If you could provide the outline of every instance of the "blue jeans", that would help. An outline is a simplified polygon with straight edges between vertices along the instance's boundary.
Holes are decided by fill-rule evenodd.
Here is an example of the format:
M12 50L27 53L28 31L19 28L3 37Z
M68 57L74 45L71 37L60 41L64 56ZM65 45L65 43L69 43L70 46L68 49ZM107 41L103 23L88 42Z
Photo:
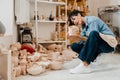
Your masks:
M99 32L95 31L92 31L89 35L88 39L87 40L84 44L76 43L71 44L71 49L79 54L78 58L82 60L83 61L85 61L89 64L94 61L99 54L105 52L103 53L108 53L114 51L114 48L108 45L108 43L103 40L99 35Z

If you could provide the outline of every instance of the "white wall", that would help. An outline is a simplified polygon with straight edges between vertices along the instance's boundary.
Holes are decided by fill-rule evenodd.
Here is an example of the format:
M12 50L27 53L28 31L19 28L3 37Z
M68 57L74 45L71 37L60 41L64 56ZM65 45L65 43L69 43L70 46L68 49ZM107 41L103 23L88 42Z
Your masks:
M117 12L113 14L112 18L113 20L112 19L113 23L112 21L113 25L114 26L118 26L120 29L120 12Z
M88 0L89 9L90 11L89 15L97 16L98 14L98 9L99 7L103 7L109 5L110 1L109 3L110 0Z
M22 24L28 22L30 22L30 17L29 12L30 14L29 9L30 5L29 4L30 0L15 0L15 15L17 16L17 20L16 23L18 24Z
M120 0L108 0L110 1L110 5L120 5Z
M13 26L14 22L13 15L14 15L13 8L13 0L0 0L0 21L4 23L2 24L4 24L6 28L6 32L5 35L9 35L13 34Z
M97 16L98 14L98 8L111 5L120 5L120 0L88 0L89 8L90 12L89 15L92 15Z

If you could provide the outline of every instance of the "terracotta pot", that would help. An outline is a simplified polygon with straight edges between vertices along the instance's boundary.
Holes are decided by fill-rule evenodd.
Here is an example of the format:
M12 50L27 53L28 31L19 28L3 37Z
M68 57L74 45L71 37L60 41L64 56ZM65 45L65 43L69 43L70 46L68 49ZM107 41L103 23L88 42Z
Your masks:
M50 65L50 68L53 70L57 70L62 69L63 64L61 63L63 62L56 61L52 61Z

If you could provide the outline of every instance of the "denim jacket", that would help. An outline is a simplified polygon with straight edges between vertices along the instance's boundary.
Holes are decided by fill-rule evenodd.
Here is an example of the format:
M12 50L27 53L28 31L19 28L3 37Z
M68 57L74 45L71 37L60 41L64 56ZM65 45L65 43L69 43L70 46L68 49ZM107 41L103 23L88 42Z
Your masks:
M98 17L92 16L85 16L85 18L86 24L84 25L82 25L82 29L81 36L85 36L88 37L90 33L90 32L94 30L95 31L97 31L101 33L106 35L110 35L115 36L108 26L100 19Z

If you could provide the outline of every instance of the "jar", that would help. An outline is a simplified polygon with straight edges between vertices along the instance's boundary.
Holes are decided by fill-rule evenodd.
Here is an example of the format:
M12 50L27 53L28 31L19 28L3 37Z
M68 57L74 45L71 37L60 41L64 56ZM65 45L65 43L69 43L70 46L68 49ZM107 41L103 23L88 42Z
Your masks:
M22 33L22 44L25 43L32 43L32 33L30 28L29 27L25 27Z

